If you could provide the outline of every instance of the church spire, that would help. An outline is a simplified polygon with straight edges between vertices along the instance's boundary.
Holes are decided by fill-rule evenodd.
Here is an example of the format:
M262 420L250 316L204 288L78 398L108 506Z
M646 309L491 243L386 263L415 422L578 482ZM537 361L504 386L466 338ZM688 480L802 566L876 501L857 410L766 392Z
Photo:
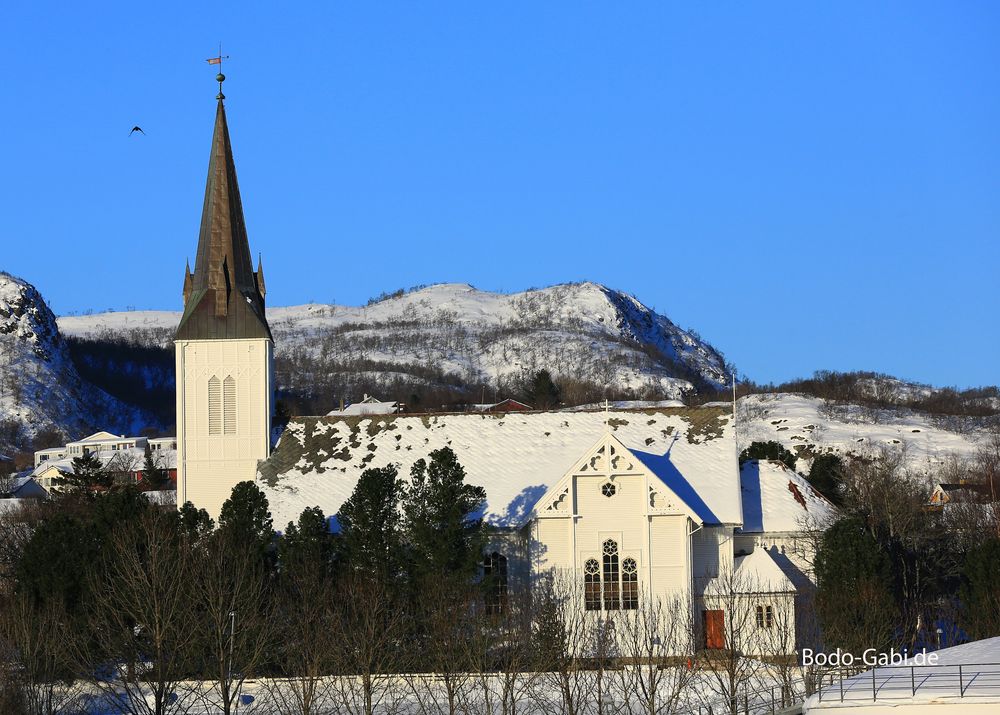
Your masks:
M265 316L262 292L258 287L258 275L253 269L221 88L225 77L220 73L217 77L220 86L194 272L185 281L185 308L176 339L205 339L271 337Z

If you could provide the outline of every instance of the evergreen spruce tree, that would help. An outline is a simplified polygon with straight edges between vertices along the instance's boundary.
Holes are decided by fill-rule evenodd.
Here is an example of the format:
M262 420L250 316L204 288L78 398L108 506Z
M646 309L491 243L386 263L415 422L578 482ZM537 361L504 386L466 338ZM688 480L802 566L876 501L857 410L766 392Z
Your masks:
M527 402L536 409L551 409L557 407L560 403L560 392L553 380L548 370L542 369L535 374L528 385L525 395Z
M150 490L158 490L163 488L169 480L167 477L167 471L158 465L150 447L147 442L144 452L144 459L142 471L142 482L144 487Z
M411 577L417 582L429 577L441 579L453 576L459 579L468 579L474 574L481 559L484 531L481 517L477 515L485 504L486 494L482 487L465 484L465 472L451 448L446 447L429 453L430 461L419 459L411 468L411 484L404 501L404 530L409 556Z
M327 520L322 510L318 507L307 507L300 515L297 522L289 522L278 545L279 557L282 567L290 569L301 568L303 564L320 564L324 571L330 571L333 565L334 549L334 541L329 529Z
M213 520L205 509L200 509L194 506L192 502L188 501L177 511L177 516L181 530L193 542L198 542L213 531L215 525Z
M811 485L834 504L841 505L843 500L841 490L844 477L844 467L843 462L839 456L832 454L820 454L814 460L807 478Z
M150 503L135 485L124 485L122 488L99 494L92 500L90 515L91 529L97 532L101 539L109 539L113 531L125 523L137 521L150 507Z
M39 604L51 601L60 601L72 615L83 615L88 607L90 577L116 530L136 522L151 508L149 503L135 487L126 487L70 503L62 504L59 510L51 513L34 529L14 568L16 588Z
M250 481L243 481L234 486L229 499L223 504L219 519L219 529L225 531L238 543L255 544L262 556L268 552L274 537L273 524L267 498L257 485Z
M106 468L95 452L86 452L82 455L72 459L72 473L64 476L59 483L70 491L79 492L111 487L113 483L113 476Z
M881 651L887 649L897 635L899 615L892 561L874 537L868 532L862 519L855 517L844 517L823 534L815 560L815 571L817 582L816 607L828 649L842 648L846 651L859 653L872 646Z
M34 603L59 602L71 613L76 614L83 610L88 575L100 558L103 541L85 521L63 513L56 513L38 526L25 546L15 568L15 576L18 590L31 598Z
M340 529L340 554L346 568L355 574L380 578L387 582L391 580L398 574L402 561L400 502L404 494L404 487L396 468L392 465L382 468L372 468L363 472L351 496L341 507L338 517Z
M968 551L963 564L960 597L963 629L974 639L980 639L1000 636L1000 539L992 538Z
M760 442L758 441L753 443L741 452L739 459L740 465L749 460L774 460L779 461L789 468L794 470L797 460L797 456L785 448L778 441L772 441Z

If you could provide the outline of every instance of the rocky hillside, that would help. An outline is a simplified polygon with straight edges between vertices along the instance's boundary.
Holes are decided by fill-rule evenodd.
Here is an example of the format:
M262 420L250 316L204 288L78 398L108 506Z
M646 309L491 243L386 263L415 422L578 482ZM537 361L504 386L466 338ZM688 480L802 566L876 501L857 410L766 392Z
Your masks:
M119 431L142 427L144 421L139 411L121 403L81 378L72 361L65 341L60 334L55 317L35 287L21 279L0 272L0 452L13 451L32 441L42 432L55 430L74 438L98 428Z
M410 394L425 391L440 402L451 399L492 397L492 391L508 392L539 369L546 369L566 385L609 386L611 393L642 399L678 398L687 391L717 388L727 383L729 370L721 353L692 332L683 330L630 295L594 283L567 284L508 295L481 291L465 284L442 284L384 296L363 307L313 304L267 310L276 343L276 362L279 386L307 398L312 412L327 412L337 398L356 399L363 392L378 392L382 397L408 400ZM59 322L62 332L78 338L127 339L138 345L168 345L180 314L172 312L138 311L62 317Z

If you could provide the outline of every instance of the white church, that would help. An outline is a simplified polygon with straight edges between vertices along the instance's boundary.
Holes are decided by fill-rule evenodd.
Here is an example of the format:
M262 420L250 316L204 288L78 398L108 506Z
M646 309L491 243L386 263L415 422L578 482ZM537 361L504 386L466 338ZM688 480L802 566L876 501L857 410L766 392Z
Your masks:
M335 515L365 469L394 464L405 479L413 463L439 447L451 447L467 472L466 481L485 487L488 499L483 516L492 529L483 567L506 583L557 572L579 587L580 608L601 613L642 608L643 601L683 597L692 605L707 648L727 648L737 602L750 613L749 628L767 629L790 623L791 641L771 651L794 652L796 598L811 588L811 538L832 516L834 508L799 475L774 462L739 464L735 418L728 408L666 408L606 411L411 415L333 415L292 420L272 451L273 338L266 319L263 268L253 269L223 102L220 91L194 272L184 271L184 313L176 333L178 505L190 501L216 516L235 483L255 479L269 498L275 523L280 529L311 505Z

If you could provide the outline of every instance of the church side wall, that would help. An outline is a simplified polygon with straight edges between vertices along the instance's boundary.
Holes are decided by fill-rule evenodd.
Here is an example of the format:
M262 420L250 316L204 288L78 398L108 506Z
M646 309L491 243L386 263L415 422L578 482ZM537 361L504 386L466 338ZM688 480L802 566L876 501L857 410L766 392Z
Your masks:
M650 537L649 560L649 573L650 593L653 598L661 598L665 602L673 596L690 593L691 577L688 543L689 519L686 515L649 516Z
M573 568L572 541L572 527L573 519L569 517L540 518L536 521L531 549L536 570L540 573L551 569L562 570Z
M256 479L257 462L268 457L270 446L270 429L272 405L272 343L265 339L180 341L175 344L177 392L178 506L190 501L197 507L206 509L213 518L217 518L222 505L237 482ZM235 380L235 433L209 434L209 380L214 376L223 381L230 376Z

